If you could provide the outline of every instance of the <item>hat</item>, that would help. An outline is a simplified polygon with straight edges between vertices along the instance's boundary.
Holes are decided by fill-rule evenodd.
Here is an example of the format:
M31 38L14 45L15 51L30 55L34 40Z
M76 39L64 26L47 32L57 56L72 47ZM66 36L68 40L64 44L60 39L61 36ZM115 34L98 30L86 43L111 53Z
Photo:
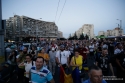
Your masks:
M60 45L60 48L64 48L64 45Z

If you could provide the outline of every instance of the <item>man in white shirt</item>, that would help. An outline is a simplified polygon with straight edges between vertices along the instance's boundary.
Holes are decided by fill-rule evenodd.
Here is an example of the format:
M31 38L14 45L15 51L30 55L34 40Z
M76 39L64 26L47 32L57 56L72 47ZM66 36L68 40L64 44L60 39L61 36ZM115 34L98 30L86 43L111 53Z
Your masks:
M56 74L58 78L57 77L58 81L57 82L59 83L60 75L60 66L62 66L66 74L68 73L68 69L69 61L69 53L64 50L64 45L59 46L60 50L57 51L56 56L57 70L57 74Z
M56 56L56 61L58 65L59 68L61 65L62 65L64 69L65 70L66 70L69 64L69 53L64 50L64 45L62 45L61 44L60 49L61 50L57 51Z
M89 52L92 59L92 56L94 56L94 45L91 41L91 44L89 46Z
M6 60L8 60L8 56L10 55L11 51L9 44L6 49Z
M50 52L49 50L49 59L50 57L49 64L49 69L54 76L55 73L56 60L55 62L56 53L55 48L52 48Z

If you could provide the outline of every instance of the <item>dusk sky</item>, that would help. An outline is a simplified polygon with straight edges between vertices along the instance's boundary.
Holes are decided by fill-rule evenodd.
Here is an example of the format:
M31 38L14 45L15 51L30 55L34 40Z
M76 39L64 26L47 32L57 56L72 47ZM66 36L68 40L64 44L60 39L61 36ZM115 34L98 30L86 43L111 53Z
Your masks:
M124 34L125 32L125 0L66 0L66 3L65 2L65 0L60 0L59 6L57 14L56 21L55 19L57 8L59 0L2 0L2 19L8 19L9 17L13 17L14 14L22 16L22 15L30 17L36 19L43 18L40 20L55 22L57 25L59 30L63 32L63 36L67 38L71 34L73 33L80 28L85 24L93 24L94 26L94 31L95 35L98 35L98 32L101 31L111 30L118 26L119 25L115 23L119 23L121 22L115 19L119 19L122 20L122 27L124 30ZM62 12L63 5L65 6L64 7L63 11ZM61 17L60 15L61 11L62 11ZM60 17L60 19L59 20L59 15Z

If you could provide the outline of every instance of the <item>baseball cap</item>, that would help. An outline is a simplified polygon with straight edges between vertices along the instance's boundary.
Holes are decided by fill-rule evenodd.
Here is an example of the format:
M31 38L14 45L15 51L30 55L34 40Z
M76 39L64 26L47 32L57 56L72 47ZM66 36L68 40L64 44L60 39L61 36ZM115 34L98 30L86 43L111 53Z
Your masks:
M64 48L64 45L60 45L60 48Z

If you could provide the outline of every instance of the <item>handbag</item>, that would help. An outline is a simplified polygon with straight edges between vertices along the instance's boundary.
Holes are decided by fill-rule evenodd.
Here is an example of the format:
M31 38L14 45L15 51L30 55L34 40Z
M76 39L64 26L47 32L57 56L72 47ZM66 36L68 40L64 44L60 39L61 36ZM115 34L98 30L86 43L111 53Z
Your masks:
M85 77L85 72L83 67L83 65L81 70L79 70L80 75L80 79L81 78ZM74 55L75 63L76 65L76 59ZM79 68L79 67L78 66L78 68Z

